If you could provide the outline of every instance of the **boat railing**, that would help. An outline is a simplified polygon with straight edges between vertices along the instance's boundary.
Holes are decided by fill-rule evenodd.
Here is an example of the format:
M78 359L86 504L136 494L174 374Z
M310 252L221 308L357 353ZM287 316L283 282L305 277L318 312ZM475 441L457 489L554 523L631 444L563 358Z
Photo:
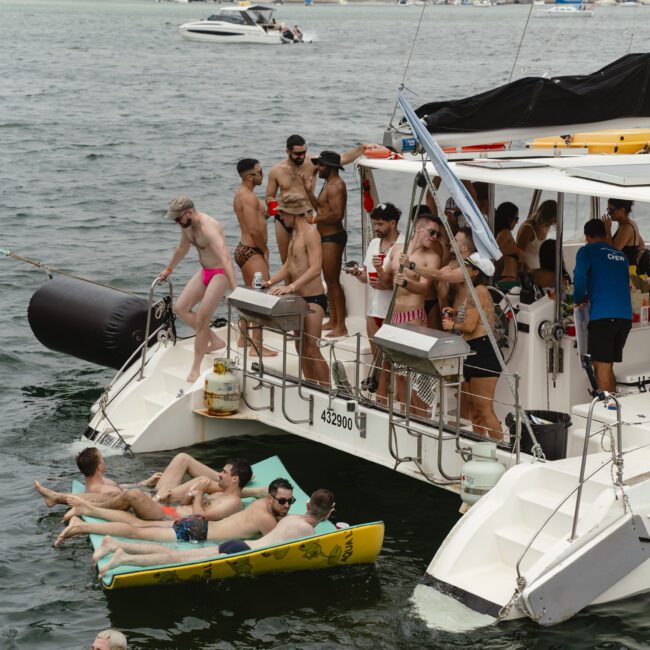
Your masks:
M152 332L150 333L152 308L154 307L153 300L153 296L155 288L158 284L167 283L169 288L168 296L159 301L156 313L156 319L160 319L163 315L163 310L170 308L173 303L173 286L170 280L157 277L152 283L149 291L147 311L147 319L144 338L140 345L136 348L120 368L106 387L102 397L105 397L104 407L114 400L124 387L128 385L136 376L139 382L144 378L144 370L147 358L147 352L151 341L158 337L161 332L169 328L169 321L165 320ZM140 371L132 375L128 382L108 399L108 395L111 389L131 365L138 355L141 355Z
M620 403L614 395L604 392L595 396L590 405L588 413L580 471L577 484L557 505L540 526L531 538L521 554L516 564L517 577L521 578L521 563L537 538L548 524L570 498L576 493L576 500L571 531L568 541L573 542L577 537L577 532L583 487L586 482L610 464L614 464L616 468L616 477L612 479L615 487L622 490L623 484L622 421ZM592 432L593 410L597 402L610 400L615 403L617 412L616 433L616 439L612 438L611 457L586 475L586 464L590 439L595 436L604 434L611 429L610 425L605 424ZM622 499L625 507L625 499Z

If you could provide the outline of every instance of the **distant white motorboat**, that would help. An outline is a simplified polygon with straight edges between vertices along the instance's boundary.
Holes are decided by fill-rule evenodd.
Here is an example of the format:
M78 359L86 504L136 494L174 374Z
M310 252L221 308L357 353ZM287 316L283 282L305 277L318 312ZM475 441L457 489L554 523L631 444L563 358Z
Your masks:
M185 23L179 26L180 33L186 40L205 42L228 43L250 43L269 44L298 43L303 42L303 36L297 26L291 27L275 21L273 17L275 9L266 5L254 4L255 5L223 8L206 19Z
M489 0L473 0L472 5L476 7L489 7L493 6L493 3Z
M537 16L544 17L551 17L556 18L567 17L584 18L593 16L593 10L589 9L586 5L582 4L580 5L555 5L537 14Z

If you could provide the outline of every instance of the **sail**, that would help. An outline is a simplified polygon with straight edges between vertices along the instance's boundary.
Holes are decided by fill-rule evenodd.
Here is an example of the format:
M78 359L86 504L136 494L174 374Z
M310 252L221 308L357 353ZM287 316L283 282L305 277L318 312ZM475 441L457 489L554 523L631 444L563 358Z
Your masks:
M532 138L546 135L567 134L579 131L591 131L609 128L627 128L650 127L650 53L627 55L589 75L556 77L552 78L526 77L474 96L461 99L423 104L415 111L441 146L460 146Z
M397 99L415 136L428 155L437 173L453 198L456 204L463 214L472 231L472 237L478 253L483 257L498 260L502 255L494 237L474 201L463 184L450 168L447 162L445 154L428 132L417 117L413 109L399 90Z

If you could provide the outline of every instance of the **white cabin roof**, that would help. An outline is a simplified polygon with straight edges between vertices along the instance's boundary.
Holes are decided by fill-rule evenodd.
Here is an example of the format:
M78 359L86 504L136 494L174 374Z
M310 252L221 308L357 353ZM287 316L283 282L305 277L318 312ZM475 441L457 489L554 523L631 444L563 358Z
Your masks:
M628 155L595 154L589 155L530 158L498 158L493 161L518 160L527 163L536 163L540 166L517 169L501 169L483 168L463 163L493 160L489 158L478 158L449 162L450 166L459 179L499 185L606 198L612 197L650 203L650 155ZM647 184L631 186L618 185L610 182L596 181L569 175L566 171L573 168L617 167L630 165L639 166L638 174L647 179ZM358 165L373 169L413 175L422 169L422 164L420 160L408 154L403 160L360 158ZM431 175L435 176L433 165L429 162L426 167Z

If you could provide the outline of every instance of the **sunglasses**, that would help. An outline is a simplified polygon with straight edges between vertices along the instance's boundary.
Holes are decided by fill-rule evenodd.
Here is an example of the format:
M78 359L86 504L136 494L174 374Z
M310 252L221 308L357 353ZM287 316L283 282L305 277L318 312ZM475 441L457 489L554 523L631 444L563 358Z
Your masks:
M290 154L296 157L302 157L306 156L307 151L297 151L299 152L294 151Z
M424 231L429 234L430 237L435 238L439 238L442 236L440 231L439 231L435 229L429 229Z
M179 223L183 216L189 212L191 210L189 209L187 210L186 210L177 216L174 220L177 223Z
M282 497L278 498L276 497L272 494L270 494L271 497L276 500L279 504L283 506L287 504L292 505L296 502L296 498L292 496L292 497L288 498Z

